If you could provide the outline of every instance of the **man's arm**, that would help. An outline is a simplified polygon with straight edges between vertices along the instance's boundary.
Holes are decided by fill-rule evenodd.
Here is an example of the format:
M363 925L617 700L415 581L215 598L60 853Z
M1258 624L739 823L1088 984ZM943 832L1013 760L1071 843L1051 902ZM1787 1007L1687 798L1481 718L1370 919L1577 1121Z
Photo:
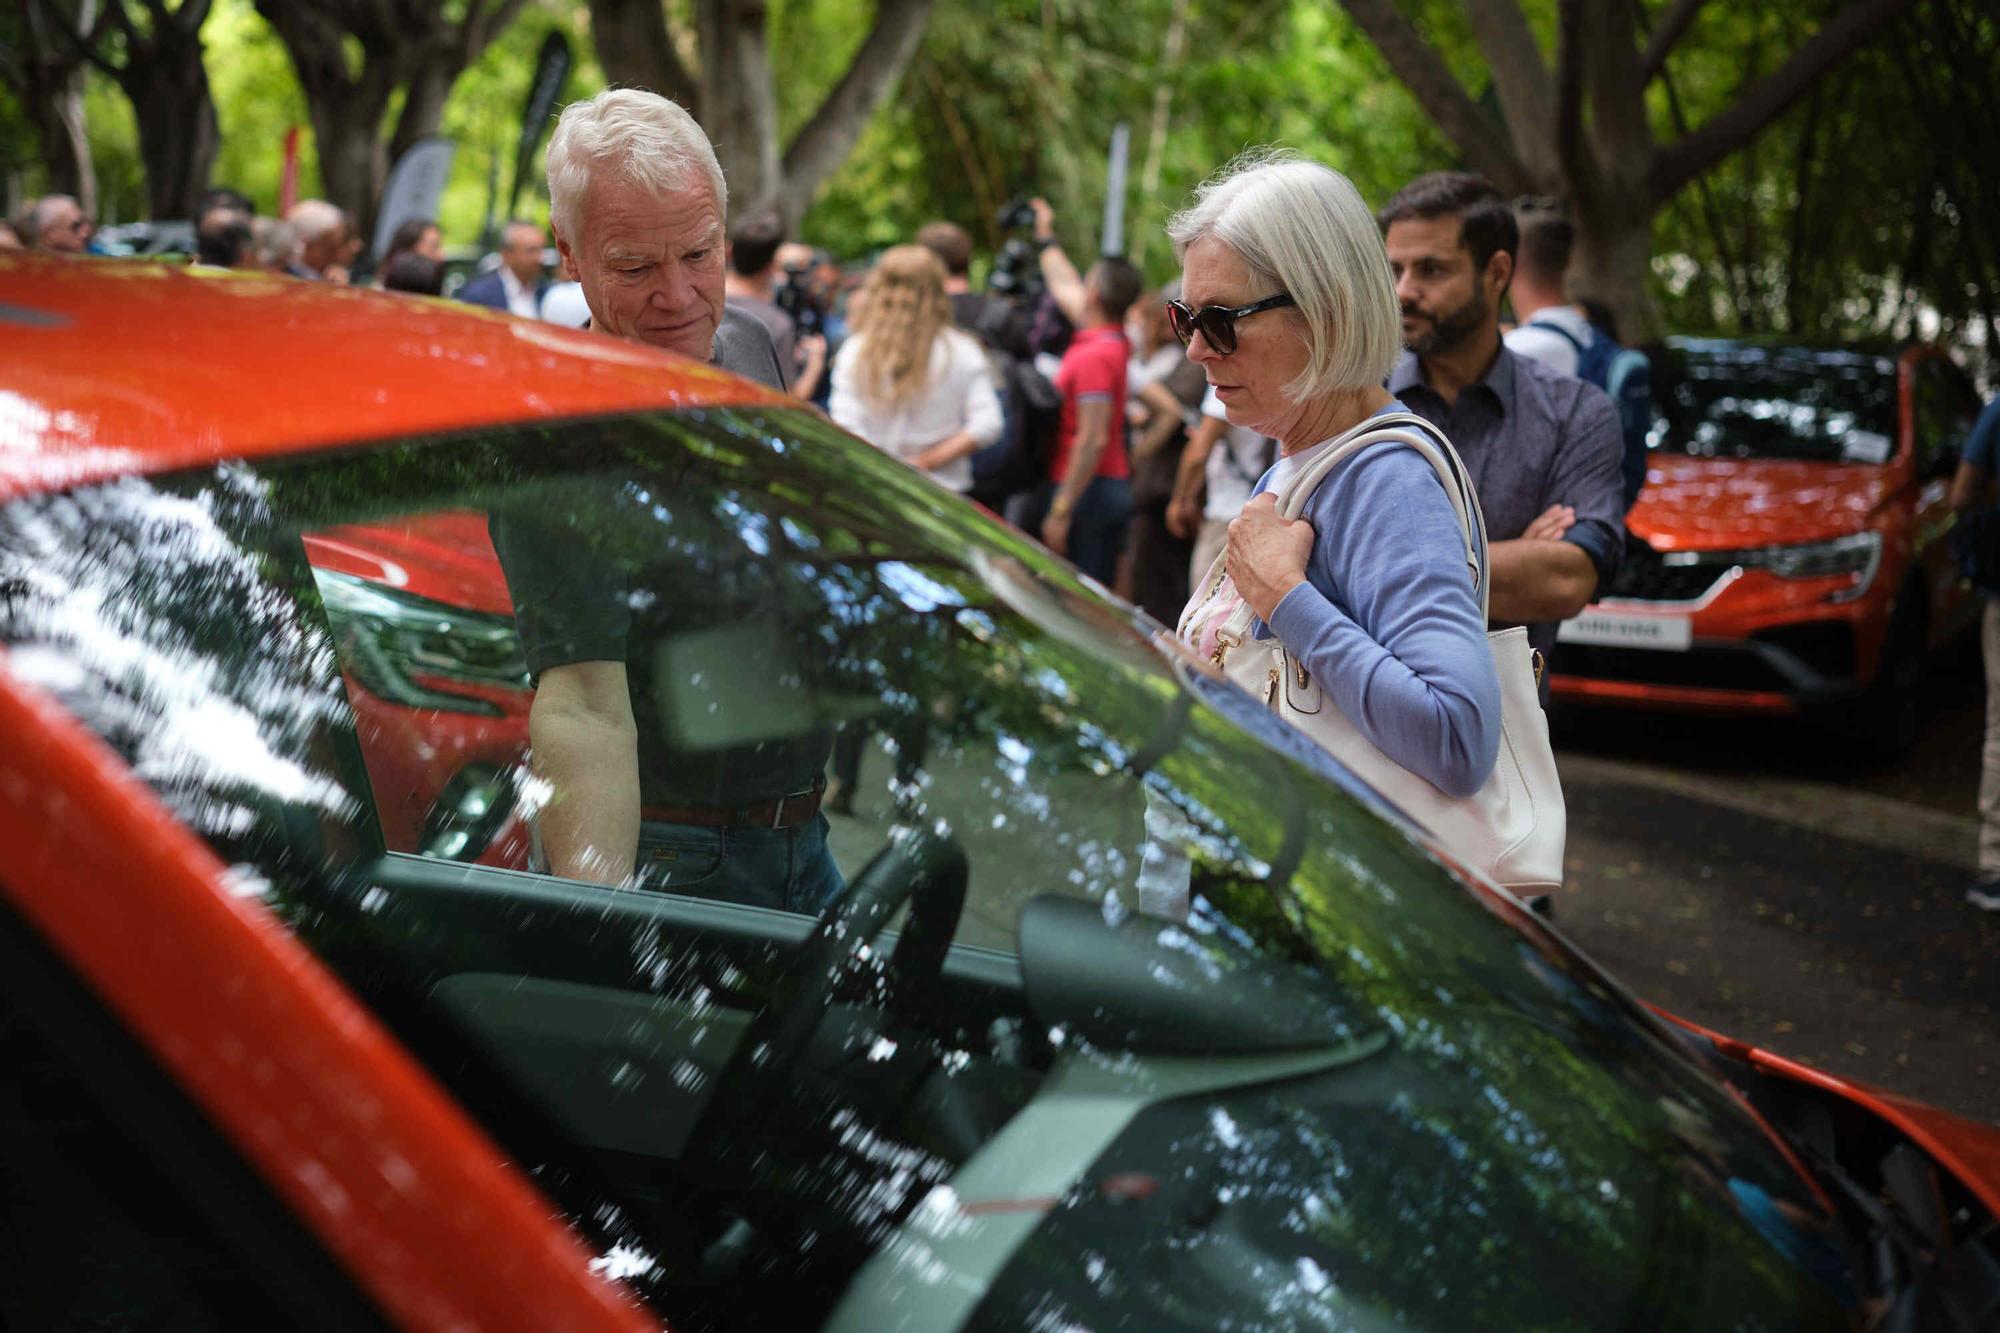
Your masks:
M1202 518L1207 459L1227 428L1226 420L1203 415L1193 430L1178 466L1173 490L1166 513L1166 524L1170 533L1183 540L1192 540L1199 529Z
M1053 210L1044 199L1036 198L1030 204L1035 216L1034 234L1039 250L1040 270L1050 295L1064 316L1074 328L1083 328L1087 319L1085 284L1077 269L1065 253L1056 237Z
M1559 427L1560 441L1550 468L1544 502L1568 519L1559 537L1549 538L1551 511L1544 511L1517 539L1489 541L1488 554L1492 569L1489 615L1497 622L1530 623L1567 619L1581 612L1595 598L1600 584L1613 578L1623 554L1622 434L1614 406L1599 388L1573 381L1562 381L1576 392Z
M1051 503L1042 531L1043 543L1058 554L1066 556L1069 528L1075 505L1096 474L1098 460L1105 446L1114 406L1110 397L1106 395L1086 398L1078 402L1076 432L1066 475Z
M809 334L798 338L796 342L798 373L788 389L792 397L803 401L811 401L817 394L827 361L827 344L824 335Z
M1949 491L1947 502L1953 511L1964 512L1991 504L1995 472L1995 455L2000 452L2000 397L1995 397L1982 411L1968 439Z
M1492 620L1513 623L1531 623L1569 619L1583 610L1594 597L1598 580L1598 570L1588 554L1580 547L1565 540L1522 538L1489 543L1488 556L1492 568L1489 614Z
M636 724L631 709L626 669L622 662L594 661L551 667L541 674L529 716L532 770L550 786L550 797L537 822L551 872L560 876L611 885L628 883L634 871L640 820Z

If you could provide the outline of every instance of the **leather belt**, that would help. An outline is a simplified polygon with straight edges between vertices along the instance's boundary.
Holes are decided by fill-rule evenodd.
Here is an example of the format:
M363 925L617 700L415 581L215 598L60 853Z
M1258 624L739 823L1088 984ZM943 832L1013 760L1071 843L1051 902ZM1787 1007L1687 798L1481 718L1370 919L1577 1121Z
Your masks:
M642 806L641 818L648 821L714 827L750 827L774 829L794 827L809 821L819 812L826 785L823 775L809 788L802 791L732 807L686 806Z

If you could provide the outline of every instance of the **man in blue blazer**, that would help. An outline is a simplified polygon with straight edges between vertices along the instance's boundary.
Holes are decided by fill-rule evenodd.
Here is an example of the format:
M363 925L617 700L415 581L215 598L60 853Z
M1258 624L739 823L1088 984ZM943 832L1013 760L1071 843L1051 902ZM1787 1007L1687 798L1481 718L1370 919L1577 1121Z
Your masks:
M543 230L533 223L517 220L507 224L503 231L500 264L496 269L467 281L458 293L459 299L529 318L540 318L542 299L549 285L543 274L543 255L546 242Z

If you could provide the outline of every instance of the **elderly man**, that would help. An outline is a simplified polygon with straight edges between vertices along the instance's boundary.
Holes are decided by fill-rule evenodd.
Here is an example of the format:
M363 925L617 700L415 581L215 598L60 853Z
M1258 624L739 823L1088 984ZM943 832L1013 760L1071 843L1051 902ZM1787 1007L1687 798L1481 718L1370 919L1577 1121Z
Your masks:
M348 249L348 228L345 214L340 208L324 200L310 199L300 201L286 214L285 221L294 234L300 247L298 255L286 269L293 276L311 280L345 281L344 265Z
M657 608L633 590L666 586L709 589L697 574L674 564L686 551L617 548L628 493L614 481L595 491L494 510L489 520L536 690L529 717L533 765L551 793L536 823L543 854L552 872L573 878L693 892L795 911L819 911L845 888L826 845L827 823L819 808L832 731L807 722L790 733L695 746L667 734L686 683L665 665L679 652L709 652L719 643L755 640L757 599L737 583ZM647 92L614 89L564 111L547 151L552 229L567 272L581 284L595 329L717 365L783 390L782 366L764 324L724 305L726 187L711 146L692 118L673 102Z
M80 254L85 251L91 232L89 219L75 198L65 194L51 194L38 201L31 214L32 241L36 248L52 253L67 254Z
M499 265L492 271L469 280L458 292L459 299L528 318L541 318L543 299L550 285L543 273L543 259L546 242L542 229L532 222L517 220L508 223L503 231Z

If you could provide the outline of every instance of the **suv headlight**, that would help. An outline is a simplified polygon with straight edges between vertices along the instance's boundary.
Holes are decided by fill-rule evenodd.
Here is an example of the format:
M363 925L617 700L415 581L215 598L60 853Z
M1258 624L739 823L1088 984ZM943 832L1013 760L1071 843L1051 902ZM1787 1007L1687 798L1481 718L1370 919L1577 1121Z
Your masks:
M487 700L438 688L418 680L464 683L526 691L529 687L529 671L512 619L449 605L388 588L351 575L315 569L316 583L340 644L343 665L372 692L389 701L405 706L498 717L504 711Z
M1867 531L1825 541L1727 551L1670 553L1662 558L1667 565L1716 565L1766 569L1782 578L1795 579L1854 576L1854 584L1830 596L1828 600L1842 603L1859 597L1869 588L1880 566L1883 543L1880 532Z

